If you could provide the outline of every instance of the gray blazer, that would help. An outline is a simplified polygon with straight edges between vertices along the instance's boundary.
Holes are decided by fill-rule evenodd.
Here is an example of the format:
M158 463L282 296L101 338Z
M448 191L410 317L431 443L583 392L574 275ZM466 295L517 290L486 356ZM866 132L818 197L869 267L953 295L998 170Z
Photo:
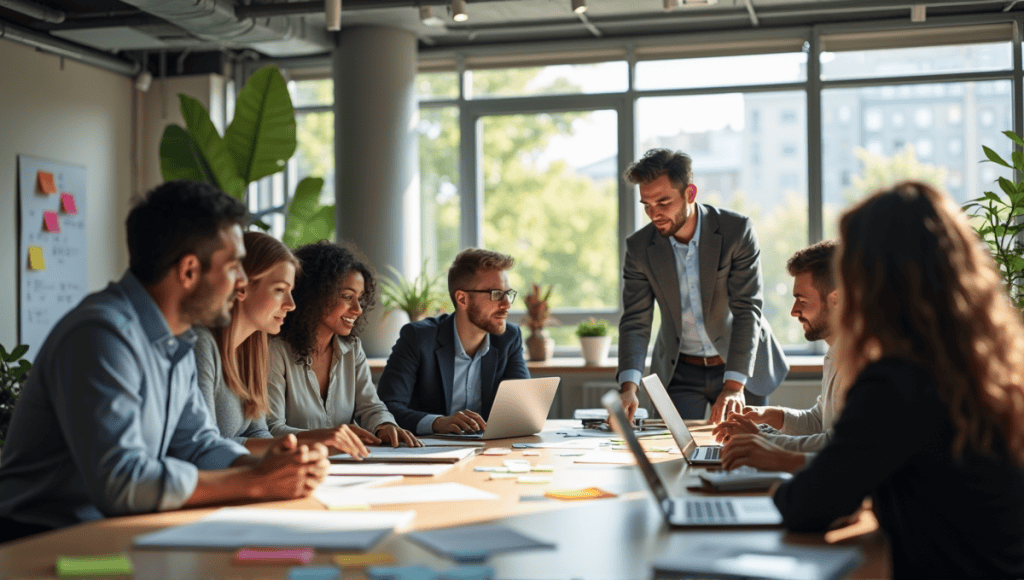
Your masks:
M745 388L756 395L767 395L774 391L787 374L789 365L762 312L763 296L759 245L750 219L735 212L700 204L704 213L701 218L700 269L700 288L705 329L715 347L726 362L725 370L739 372L749 377ZM652 358L651 369L667 386L672 379L678 359L682 331L680 295L674 253L669 240L659 234L651 223L627 238L623 272L623 313L619 326L619 373L626 370L643 370L652 329L654 301L658 302L662 319Z

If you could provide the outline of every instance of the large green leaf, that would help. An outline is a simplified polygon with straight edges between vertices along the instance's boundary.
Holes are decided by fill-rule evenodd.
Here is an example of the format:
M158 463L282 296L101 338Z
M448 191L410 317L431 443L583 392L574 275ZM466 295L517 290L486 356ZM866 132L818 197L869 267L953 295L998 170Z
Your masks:
M183 128L172 123L166 127L161 140L160 149L161 174L164 181L187 180L210 183L215 183L211 173L205 162L193 137Z
M12 350L10 354L10 362L16 361L25 355L29 349L29 345L19 345Z
M318 202L325 182L322 178L307 177L298 184L286 215L285 230L282 240L287 246L294 248L323 239L332 239L335 227L335 205L324 205Z
M993 162L1005 167L1011 168L1011 166L1005 161L994 151L987 146L983 146L983 150L987 157L989 161Z
M224 192L240 200L244 200L245 186L238 174L233 158L210 118L209 113L199 101L185 94L179 94L181 105L181 110L188 131L194 140L213 176L215 184Z
M239 175L246 184L283 170L286 162L293 154L296 148L296 125L293 106L283 77L275 66L270 65L255 72L240 92L236 104L234 118L225 133L225 142L234 159Z

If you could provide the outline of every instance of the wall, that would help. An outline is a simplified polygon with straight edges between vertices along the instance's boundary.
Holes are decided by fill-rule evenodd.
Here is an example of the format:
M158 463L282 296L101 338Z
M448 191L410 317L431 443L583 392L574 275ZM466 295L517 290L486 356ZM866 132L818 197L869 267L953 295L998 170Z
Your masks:
M0 39L0 159L0 319L0 344L11 346L17 341L18 265L22 262L17 254L17 156L21 154L86 166L87 200L88 290L94 291L119 278L128 264L123 227L131 188L131 146L132 80L125 77L41 52L4 39Z

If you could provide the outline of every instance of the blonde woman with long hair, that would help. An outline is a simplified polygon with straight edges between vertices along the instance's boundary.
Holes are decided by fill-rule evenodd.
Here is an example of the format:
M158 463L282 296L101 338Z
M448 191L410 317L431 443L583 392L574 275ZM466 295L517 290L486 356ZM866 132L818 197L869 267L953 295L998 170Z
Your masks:
M226 327L213 329L196 328L198 339L195 347L199 387L223 436L238 441L255 454L264 453L274 441L265 418L269 408L267 386L268 336L279 332L287 314L296 308L291 293L300 263L283 243L262 232L246 232L243 237L246 253L242 265L249 280L247 287L238 291L231 315L231 321ZM346 425L332 429L310 430L295 433L299 444L311 445L318 442L345 452L366 455L365 447Z
M777 490L774 498L788 528L799 531L825 530L835 519L854 513L868 495L881 526L890 539L893 577L1023 577L1024 568L1024 328L987 251L951 198L922 183L907 182L877 193L848 210L840 221L841 248L835 263L841 295L835 327L840 337L837 359L843 375L856 378L846 392L845 406L831 442L807 468Z

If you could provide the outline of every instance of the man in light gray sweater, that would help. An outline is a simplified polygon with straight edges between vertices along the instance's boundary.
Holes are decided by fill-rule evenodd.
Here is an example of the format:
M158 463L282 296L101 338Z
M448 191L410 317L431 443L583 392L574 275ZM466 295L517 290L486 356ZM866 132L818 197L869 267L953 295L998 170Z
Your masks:
M729 420L717 426L713 432L717 440L725 443L722 456L725 468L749 465L760 469L794 471L804 466L814 453L825 447L831 439L833 426L841 411L839 392L840 380L833 362L832 347L835 337L831 327L830 312L837 304L838 297L832 273L832 263L837 245L835 241L827 240L800 250L789 259L787 269L794 278L794 304L790 314L801 321L807 341L824 340L830 347L823 360L822 391L813 407L801 410L779 407L745 407L743 414L731 414Z

